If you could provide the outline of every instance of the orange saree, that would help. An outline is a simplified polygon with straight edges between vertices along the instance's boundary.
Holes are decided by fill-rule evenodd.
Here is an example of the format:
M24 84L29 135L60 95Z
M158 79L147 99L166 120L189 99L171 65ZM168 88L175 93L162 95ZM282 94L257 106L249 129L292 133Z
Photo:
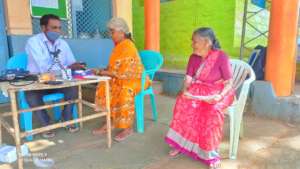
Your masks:
M133 126L135 110L134 103L134 98L137 93L141 90L141 78L144 68L140 58L137 50L134 44L130 39L126 39L115 46L112 52L109 63L108 67L108 71L114 75L114 76L110 82L111 108L111 115L114 128L121 128L123 129L130 128ZM96 106L101 109L105 107L105 90L104 83L99 83L97 87L95 102ZM146 88L150 85L150 80L147 80L145 87Z

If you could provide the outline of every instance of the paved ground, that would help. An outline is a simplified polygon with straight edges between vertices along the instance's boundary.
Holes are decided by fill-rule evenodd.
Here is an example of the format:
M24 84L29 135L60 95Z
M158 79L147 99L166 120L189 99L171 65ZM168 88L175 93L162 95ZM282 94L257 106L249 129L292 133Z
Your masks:
M168 124L172 114L172 108L176 99L174 98L162 95L158 95L157 100L159 116L159 120L155 123L151 121L151 111L148 98L146 100L146 129L145 134L134 134L125 141L120 143L114 142L111 149L107 149L105 137L96 137L91 135L91 129L100 125L100 120L95 120L84 124L84 128L78 133L72 134L66 133L64 129L57 130L57 135L54 139L46 140L36 136L33 142L27 143L33 153L46 154L55 160L56 164L52 169L206 169L206 166L183 155L171 159L167 155L169 148L163 141L164 136L168 128ZM252 113L247 112L244 117L245 131L245 137L240 140L239 152L237 160L228 160L228 120L226 123L224 132L225 136L221 146L221 153L224 159L222 165L222 169L300 169L300 126L292 126L279 121L257 117ZM15 164L0 164L0 169L12 169L16 168ZM25 167L27 169L37 169L28 158ZM12 138L5 133L4 140L7 143L12 143ZM91 113L91 110L85 108L85 113ZM0 107L0 111L5 111L6 107Z

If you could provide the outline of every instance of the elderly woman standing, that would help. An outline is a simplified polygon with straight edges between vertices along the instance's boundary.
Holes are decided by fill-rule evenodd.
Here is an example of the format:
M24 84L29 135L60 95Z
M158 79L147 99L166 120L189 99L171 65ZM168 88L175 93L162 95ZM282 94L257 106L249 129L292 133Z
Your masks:
M120 133L116 135L114 139L118 141L122 141L133 132L133 126L135 110L134 105L134 98L136 94L140 91L141 83L141 78L144 68L141 61L136 48L132 40L131 39L131 35L128 27L125 21L121 18L114 18L109 21L108 26L110 33L115 46L112 52L108 66L107 70L95 70L96 74L106 76L110 76L112 79L110 83L111 89L111 116L113 123L113 128L118 128L123 130ZM105 106L105 89L103 83L99 83L97 88L95 101L96 107L96 111L102 110ZM93 132L94 135L104 134L107 130L105 123L102 127L94 129ZM150 81L148 80L146 84L146 89L148 86Z
M229 60L226 54L218 48L220 47L218 42L212 29L208 28L200 28L195 30L192 37L192 43L193 53L190 57L187 69L186 78L184 84L184 88L177 98L174 110L173 118L171 122L170 127L165 139L168 144L173 148L169 153L170 156L175 156L180 153L183 153L192 157L197 160L201 161L208 165L212 169L216 169L220 167L220 157L217 151L222 138L222 132L224 120L224 115L223 111L232 104L234 97L234 92L232 88L232 72Z

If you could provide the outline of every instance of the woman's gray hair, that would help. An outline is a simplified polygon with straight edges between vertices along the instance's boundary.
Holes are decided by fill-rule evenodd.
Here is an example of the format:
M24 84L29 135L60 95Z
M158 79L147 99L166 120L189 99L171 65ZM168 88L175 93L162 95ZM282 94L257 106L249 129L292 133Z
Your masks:
M207 27L201 27L194 31L193 35L196 35L204 38L208 38L212 43L212 49L220 49L221 47L219 42L216 37L214 32L211 28Z
M110 29L117 30L115 31L120 31L125 33L126 38L131 39L132 39L130 31L128 26L126 22L123 18L113 17L115 18L113 18L108 22L107 27Z
M130 33L129 30L129 28L126 22L123 18L115 18L117 17L113 18L108 22L107 27L110 29L117 30L115 31L120 31L126 33Z

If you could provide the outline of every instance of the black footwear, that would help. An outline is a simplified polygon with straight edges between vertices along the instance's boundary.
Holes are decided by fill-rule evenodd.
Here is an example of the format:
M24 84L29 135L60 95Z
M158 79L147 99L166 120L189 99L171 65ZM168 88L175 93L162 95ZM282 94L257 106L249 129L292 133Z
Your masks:
M72 126L67 126L66 129L69 133L74 133L79 131L79 127L74 126L76 125L70 125Z

